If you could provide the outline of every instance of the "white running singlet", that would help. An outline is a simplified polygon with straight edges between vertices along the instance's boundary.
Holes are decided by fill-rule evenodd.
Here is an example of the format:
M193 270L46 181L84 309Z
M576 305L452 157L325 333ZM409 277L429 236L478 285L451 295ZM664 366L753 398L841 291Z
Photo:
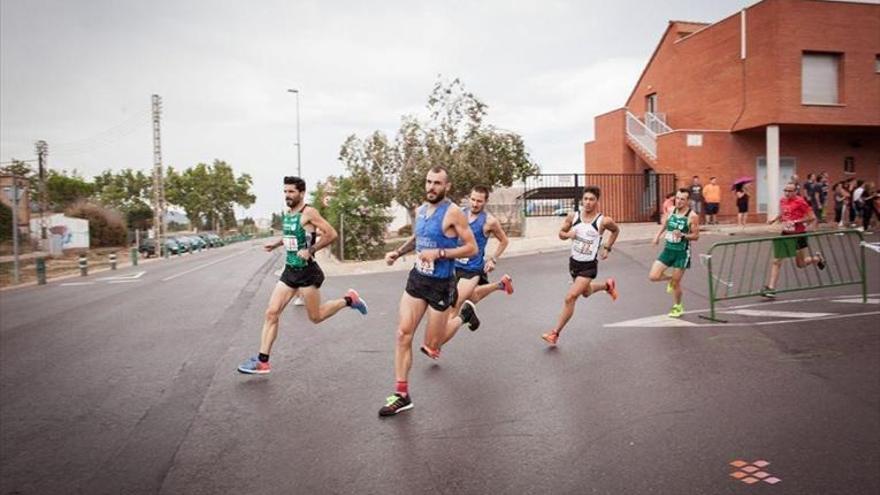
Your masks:
M591 223L585 223L578 212L577 216L572 226L575 236L572 243L571 250L571 258L577 261L583 262L596 261L602 240L602 236L604 231L602 227L603 214L599 213Z

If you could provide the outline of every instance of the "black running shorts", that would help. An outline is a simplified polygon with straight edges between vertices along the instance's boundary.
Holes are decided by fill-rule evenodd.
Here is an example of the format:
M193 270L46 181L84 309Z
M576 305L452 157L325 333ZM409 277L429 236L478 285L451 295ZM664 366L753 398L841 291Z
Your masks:
M453 277L442 279L427 276L420 273L413 269L409 274L406 287L406 293L415 298L425 300L429 306L438 311L444 311L451 307L455 306L458 296L456 284L456 279Z
M462 279L471 279L479 276L478 286L483 285L488 285L489 283L488 277L486 273L482 271L473 271L456 268L455 271L456 283Z
M310 261L306 267L300 268L296 268L286 265L284 270L279 280L284 283L292 289L297 289L303 287L311 287L320 288L325 279L324 274L317 262Z
M598 274L598 260L584 262L569 258L569 268L570 274L573 280L578 277L585 277L591 279L595 279Z

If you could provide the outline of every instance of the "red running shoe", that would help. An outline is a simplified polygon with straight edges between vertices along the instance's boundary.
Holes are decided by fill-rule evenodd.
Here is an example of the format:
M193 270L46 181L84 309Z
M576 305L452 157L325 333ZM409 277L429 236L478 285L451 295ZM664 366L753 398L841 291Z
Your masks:
M616 286L616 281L612 278L607 278L606 283L607 288L606 290L609 295L615 302L618 298L618 294Z
M501 277L500 282L502 285L504 291L509 295L513 293L514 289L512 283L512 278L507 274L505 274Z
M554 331L555 332L549 332L542 335L541 338L547 342L552 345L556 345L559 337L558 333Z

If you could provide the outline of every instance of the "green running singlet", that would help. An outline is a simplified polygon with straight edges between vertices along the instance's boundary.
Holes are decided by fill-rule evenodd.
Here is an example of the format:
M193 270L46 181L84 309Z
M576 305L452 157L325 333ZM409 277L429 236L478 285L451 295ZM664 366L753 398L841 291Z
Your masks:
M689 216L692 210L688 209L684 215L679 215L674 209L667 218L666 225L665 244L664 248L671 251L687 251L689 247L689 240L683 236L689 232ZM675 230L679 230L682 235L681 237L676 238L673 233Z
M282 220L283 245L286 251L286 265L295 268L303 268L308 265L308 261L298 256L297 251L308 248L307 241L307 234L301 223L302 211L294 213L284 212Z

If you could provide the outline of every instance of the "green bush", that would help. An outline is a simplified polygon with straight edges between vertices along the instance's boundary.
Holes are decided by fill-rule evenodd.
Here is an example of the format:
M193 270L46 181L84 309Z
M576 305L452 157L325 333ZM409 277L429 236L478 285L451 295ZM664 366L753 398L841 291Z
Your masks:
M379 259L384 256L385 248L384 242L387 224L392 220L383 206L371 203L364 191L356 187L353 180L349 177L335 178L335 194L328 195L324 186L319 185L313 193L312 203L341 236L332 250L338 257L339 251L338 242L344 242L344 260L360 260Z
M89 220L90 248L122 246L126 245L127 239L127 230L121 213L87 202L78 202L66 210L65 215L72 217Z

